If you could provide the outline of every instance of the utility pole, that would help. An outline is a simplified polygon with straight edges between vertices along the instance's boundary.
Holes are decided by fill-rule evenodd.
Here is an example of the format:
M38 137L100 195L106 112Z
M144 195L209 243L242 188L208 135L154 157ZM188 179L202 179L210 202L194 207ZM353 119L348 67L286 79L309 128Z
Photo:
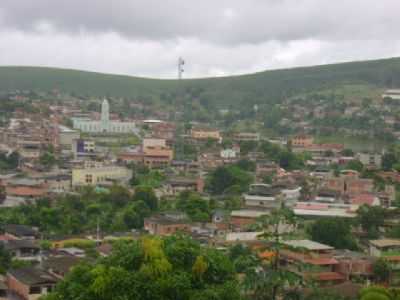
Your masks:
M178 139L178 147L176 147L176 154L179 159L183 159L184 158L183 141L184 143L182 136L183 132L180 133L176 132L179 134ZM181 81L183 72L184 72L184 66L185 62L182 57L179 57L178 60L178 80ZM185 105L183 102L183 115L185 112ZM178 84L178 90L182 89L181 88L181 84ZM184 115L183 118L184 120Z
M100 227L99 218L97 218L96 234L96 244L99 245L100 243Z
M184 71L184 67L185 61L184 62L183 58L179 57L178 62L178 79L180 80L182 79L182 75Z

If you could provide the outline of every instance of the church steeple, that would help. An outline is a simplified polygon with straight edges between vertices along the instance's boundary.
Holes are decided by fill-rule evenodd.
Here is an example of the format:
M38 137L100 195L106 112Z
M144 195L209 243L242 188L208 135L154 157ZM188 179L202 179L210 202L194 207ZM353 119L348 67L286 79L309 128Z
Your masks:
M107 99L104 99L102 103L101 110L101 122L102 130L103 132L108 130L109 124L109 104Z

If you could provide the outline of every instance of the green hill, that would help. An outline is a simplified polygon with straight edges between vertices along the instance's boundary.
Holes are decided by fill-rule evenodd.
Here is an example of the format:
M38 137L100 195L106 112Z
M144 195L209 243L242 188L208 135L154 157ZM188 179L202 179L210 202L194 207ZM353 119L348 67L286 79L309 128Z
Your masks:
M385 59L345 63L318 66L266 71L248 75L215 78L179 80L164 80L105 74L65 69L37 67L0 67L0 90L5 91L18 90L30 90L49 91L55 89L66 92L94 96L120 96L133 98L138 97L152 97L163 100L166 94L173 98L177 95L189 94L194 97L201 95L216 103L220 106L272 102L276 102L285 97L300 93L338 88L344 85L359 85L379 88L392 87L400 87L400 58Z

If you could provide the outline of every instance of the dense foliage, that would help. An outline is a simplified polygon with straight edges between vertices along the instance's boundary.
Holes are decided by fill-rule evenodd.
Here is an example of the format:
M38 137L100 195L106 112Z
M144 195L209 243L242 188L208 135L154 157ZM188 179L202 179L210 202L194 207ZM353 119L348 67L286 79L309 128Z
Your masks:
M14 169L18 167L19 160L19 156L18 152L12 152L11 154L7 155L4 153L0 153L0 170L7 170Z
M357 247L355 240L351 233L351 224L349 221L339 218L334 218L330 219L320 219L314 222L308 229L308 233L313 241L316 241L325 244L329 245L338 249L351 249L355 250Z
M127 189L116 185L111 187L108 191L97 191L91 188L86 188L78 195L65 195L53 202L47 199L38 200L33 203L7 209L3 208L0 212L0 220L1 224L22 224L36 226L43 232L47 234L76 234L89 231L95 231L98 222L103 232L122 231L134 228L142 228L143 224L143 218L150 215L151 211L156 209L158 205L158 200L151 188L138 186L133 196Z
M223 299L227 300L240 299L239 286L236 281L234 267L228 257L214 249L208 248L201 248L199 244L183 236L172 236L162 239L145 237L138 241L122 241L114 244L112 255L94 264L84 264L77 267L57 286L54 292L44 299L49 300L70 300L83 299L87 300L132 299L144 300L169 299L173 300L196 299Z

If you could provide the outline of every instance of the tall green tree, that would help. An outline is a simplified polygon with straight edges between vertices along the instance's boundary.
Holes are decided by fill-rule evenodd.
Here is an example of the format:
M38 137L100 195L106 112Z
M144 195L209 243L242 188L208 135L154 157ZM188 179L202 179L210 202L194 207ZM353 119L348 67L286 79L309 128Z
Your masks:
M290 236L292 231L298 224L293 211L287 208L283 207L282 208L272 211L270 215L261 218L261 222L264 228L264 232L261 237L270 243L270 249L274 254L269 264L261 269L256 269L248 273L246 280L246 287L251 291L253 299L260 300L269 300L286 299L286 293L300 284L298 277L292 273L282 268L280 264L281 260L281 249L284 247L283 242ZM283 226L287 230L282 230Z
M333 218L331 219L319 219L310 226L307 231L310 236L312 240L322 243L327 244L333 247L340 249L349 249L353 250L357 249L356 241L354 239L351 233L351 225L348 221L341 218Z
M379 206L375 206L363 205L358 208L357 213L357 219L358 223L367 234L369 238L375 238L379 237L379 227L383 226L386 214L386 210Z
M142 201L152 210L156 210L158 207L158 199L154 191L151 187L143 186L139 186L135 188L135 192L133 198L133 200L137 201L141 200Z
M230 188L234 186L238 186L241 192L245 191L253 180L253 176L249 173L236 166L220 166L211 173L208 179L207 185L209 190L214 194L222 194Z

